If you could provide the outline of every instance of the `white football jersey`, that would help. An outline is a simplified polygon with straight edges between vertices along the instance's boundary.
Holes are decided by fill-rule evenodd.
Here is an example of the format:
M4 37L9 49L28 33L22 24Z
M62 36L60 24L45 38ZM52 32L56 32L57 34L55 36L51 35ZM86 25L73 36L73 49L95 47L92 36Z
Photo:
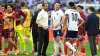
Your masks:
M69 9L65 11L65 15L69 16L68 17L68 30L74 31L78 31L78 20L81 19L82 19L78 11L74 9Z
M54 11L54 9L51 13L51 18L53 21L53 25L54 27L61 22L62 18L63 15L64 17L64 15L63 11L59 9L58 11ZM61 29L61 26L60 26L55 29L53 30L57 30Z

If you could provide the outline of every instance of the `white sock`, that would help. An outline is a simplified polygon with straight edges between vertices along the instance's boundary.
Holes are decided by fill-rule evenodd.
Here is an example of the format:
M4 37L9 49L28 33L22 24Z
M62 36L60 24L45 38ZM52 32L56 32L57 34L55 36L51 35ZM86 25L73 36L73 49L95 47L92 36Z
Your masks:
M96 48L99 49L98 45L96 45Z
M57 41L54 41L54 51L55 53L53 54L57 55L58 53L58 48L59 46Z
M73 43L73 46L76 50L76 43Z
M59 43L62 53L62 55L65 55L64 50L64 46L62 42L63 41L59 41Z
M99 35L99 39L100 41L100 37Z
M72 50L75 52L77 50L70 44L72 43L66 42L65 44Z

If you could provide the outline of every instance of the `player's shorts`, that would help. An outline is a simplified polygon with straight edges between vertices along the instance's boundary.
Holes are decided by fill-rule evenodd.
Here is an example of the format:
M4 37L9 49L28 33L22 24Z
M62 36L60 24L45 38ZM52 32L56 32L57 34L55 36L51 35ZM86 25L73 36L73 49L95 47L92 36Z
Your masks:
M10 37L9 33L9 29L4 29L4 38L9 38Z
M77 39L80 41L84 41L85 39L83 35L79 35L77 36L81 38Z
M85 40L84 35L85 37L86 32L84 28L78 28L78 36L80 41L84 41Z
M19 26L18 24L15 28L15 32L14 36L17 37L18 37L17 31L18 33L19 31L22 32L23 25L22 27L21 23Z
M2 25L0 25L0 37L2 37L3 29L2 30Z
M9 36L13 38L14 36L14 32L15 34L14 29L10 29L12 30L9 30Z
M30 36L31 32L30 31L30 27L25 27L24 30L24 35L26 36Z
M62 34L62 31L60 30L54 30L53 33L54 38L55 37L60 36L61 38Z
M7 38L14 37L14 29L8 30L10 29L4 29L4 38Z
M78 28L78 35L80 35L85 36L86 32L84 28Z
M78 31L70 31L68 30L65 37L66 39L69 38L77 38L78 34Z

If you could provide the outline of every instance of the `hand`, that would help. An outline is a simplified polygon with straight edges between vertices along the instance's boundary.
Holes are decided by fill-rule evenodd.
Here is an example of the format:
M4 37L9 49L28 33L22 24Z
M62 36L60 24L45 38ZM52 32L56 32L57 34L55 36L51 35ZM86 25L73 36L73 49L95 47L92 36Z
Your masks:
M80 23L78 26L79 27L81 27Z
M54 27L55 29L59 26L61 26L59 24Z
M53 31L53 28L50 28L51 31Z
M49 28L47 27L41 27L45 30L47 30Z

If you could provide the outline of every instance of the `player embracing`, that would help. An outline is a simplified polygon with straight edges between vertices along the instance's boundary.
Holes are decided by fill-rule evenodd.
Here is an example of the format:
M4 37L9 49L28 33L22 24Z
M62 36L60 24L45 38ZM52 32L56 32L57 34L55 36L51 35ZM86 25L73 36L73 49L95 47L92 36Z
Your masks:
M8 53L8 45L10 42L13 46L15 50L15 53L13 54L17 55L19 51L18 50L17 46L13 40L11 39L14 38L14 22L16 14L15 16L13 9L13 5L12 4L8 4L6 5L7 11L4 15L3 20L4 18L4 32L5 44L4 53L0 54L3 55L7 55Z
M66 17L65 15L65 22L68 23L67 30L65 38L65 44L71 49L73 54L71 55L73 56L77 55L78 52L76 48L76 41L78 34L78 27L81 27L83 25L84 21L81 17L79 13L75 8L75 4L73 2L69 2L68 6L69 10L68 8L65 12ZM78 21L79 19L81 23L79 24L78 25ZM70 43L70 40L72 40L72 43Z

